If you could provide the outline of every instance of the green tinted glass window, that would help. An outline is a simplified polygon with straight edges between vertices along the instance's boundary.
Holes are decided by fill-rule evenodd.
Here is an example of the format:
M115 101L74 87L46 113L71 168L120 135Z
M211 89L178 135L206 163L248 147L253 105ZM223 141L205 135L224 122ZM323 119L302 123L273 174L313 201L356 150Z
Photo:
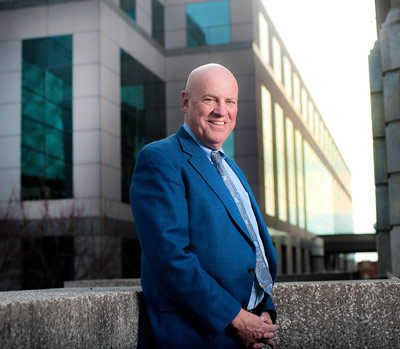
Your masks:
M230 5L229 1L216 1L212 2L208 2L188 4L186 6L187 36L187 46L197 46L212 45L225 44L230 42Z
M223 149L226 154L232 159L236 158L235 157L234 146L234 131L232 131L228 138L225 141L223 145Z
M123 202L129 202L129 189L132 175L136 159L139 152L145 144L165 137L166 133L165 106L165 83L133 58L126 51L121 50L121 163L121 189Z
M22 122L21 131L21 196L23 200L66 198L72 197L72 62L72 35L24 40L22 46L22 93L21 118Z
M152 0L152 35L155 40L162 46L164 46L164 6L157 0Z
M136 20L136 0L120 0L120 8L126 12L135 22Z

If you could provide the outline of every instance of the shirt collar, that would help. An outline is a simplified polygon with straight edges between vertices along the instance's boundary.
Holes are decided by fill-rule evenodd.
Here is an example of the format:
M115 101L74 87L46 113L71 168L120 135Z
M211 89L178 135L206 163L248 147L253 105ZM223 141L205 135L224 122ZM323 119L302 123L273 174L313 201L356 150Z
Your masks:
M186 122L185 122L183 126L186 131L201 148L206 154L206 155L211 161L211 153L217 151L220 153L222 159L224 159L226 155L225 154L222 148L222 146L220 149L216 150L214 150L205 146L194 134Z

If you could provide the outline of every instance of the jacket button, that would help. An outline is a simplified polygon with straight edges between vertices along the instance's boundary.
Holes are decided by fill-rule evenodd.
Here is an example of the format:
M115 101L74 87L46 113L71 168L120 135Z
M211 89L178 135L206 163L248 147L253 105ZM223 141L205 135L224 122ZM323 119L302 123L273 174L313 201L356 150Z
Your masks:
M255 273L255 269L253 267L249 267L251 268L248 268L248 273L250 274L254 274Z

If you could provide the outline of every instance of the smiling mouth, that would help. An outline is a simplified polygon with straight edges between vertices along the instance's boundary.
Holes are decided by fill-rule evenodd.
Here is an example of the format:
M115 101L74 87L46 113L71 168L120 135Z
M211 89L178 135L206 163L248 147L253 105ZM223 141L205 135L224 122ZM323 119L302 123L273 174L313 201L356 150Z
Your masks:
M214 121L210 121L210 123L217 125L223 125L226 123L224 122Z

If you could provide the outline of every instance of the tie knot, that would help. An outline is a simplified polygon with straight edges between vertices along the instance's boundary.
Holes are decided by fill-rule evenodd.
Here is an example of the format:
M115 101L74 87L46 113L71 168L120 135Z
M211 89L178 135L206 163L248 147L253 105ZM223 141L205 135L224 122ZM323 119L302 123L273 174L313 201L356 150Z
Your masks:
M215 151L211 152L211 158L212 162L216 165L218 165L222 163L222 159L220 154L219 151Z

